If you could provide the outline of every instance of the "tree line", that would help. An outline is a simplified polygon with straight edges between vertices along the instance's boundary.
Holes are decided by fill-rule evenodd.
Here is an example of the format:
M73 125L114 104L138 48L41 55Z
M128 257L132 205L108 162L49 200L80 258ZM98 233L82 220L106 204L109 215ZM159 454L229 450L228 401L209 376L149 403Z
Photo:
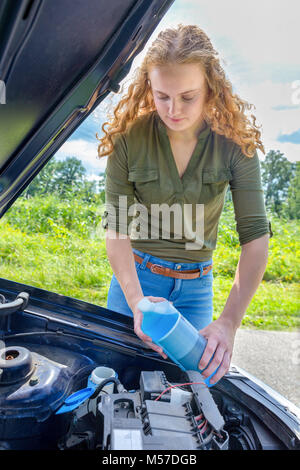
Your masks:
M105 201L105 174L99 174L99 181L89 181L87 176L85 167L80 160L75 157L69 157L62 161L58 161L54 158L50 160L26 189L23 194L26 199L40 194L55 193L62 199L70 200L74 197L88 203ZM261 163L261 175L264 192L266 208L270 212L288 219L300 219L300 207L299 203L300 195L299 181L300 171L300 162L292 163L280 152L271 149ZM227 205L231 200L231 193L228 189L225 202L225 211Z
M88 203L100 201L104 202L105 198L104 185L105 187L105 174L99 174L99 181L90 181L87 176L86 169L80 160L75 157L68 157L62 161L57 161L54 156L39 173L25 190L21 196L28 198L38 195L54 194L58 195L61 200L70 200L75 197L80 200Z

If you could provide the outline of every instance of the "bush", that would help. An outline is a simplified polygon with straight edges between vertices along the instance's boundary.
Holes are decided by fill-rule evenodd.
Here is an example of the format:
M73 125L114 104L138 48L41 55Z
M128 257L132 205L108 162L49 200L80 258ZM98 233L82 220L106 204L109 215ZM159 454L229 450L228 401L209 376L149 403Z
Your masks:
M275 281L298 282L300 277L299 268L299 222L296 220L288 220L268 214L268 218L271 222L273 235L270 239L269 246L269 254L267 267L263 279L267 281ZM217 247L214 253L214 274L226 277L234 275L239 258L241 249L239 245L238 235L235 228L234 212L232 207L228 207L222 214L219 225Z
M55 195L48 195L44 197L38 196L29 199L19 198L1 220L0 233L0 277L35 286L100 305L106 306L106 299L112 273L111 267L107 258L103 230L100 223L104 208L101 201L89 204L77 198L71 201L62 201ZM258 327L266 329L285 329L296 328L299 323L299 286L299 222L295 220L287 220L269 215L274 235L270 240L268 264L262 282L248 308L242 324L248 327ZM227 203L223 212L219 224L217 247L213 254L214 268L214 319L222 312L231 288L241 251L237 232L232 203Z
M71 237L73 233L83 238L96 237L99 230L99 225L101 218L101 214L103 207L102 203L87 204L80 199L66 200L61 200L57 195L52 195L42 196L40 195L26 199L21 197L17 201L4 216L4 220L10 224L29 234L32 233L41 233L54 235L59 238L66 238Z

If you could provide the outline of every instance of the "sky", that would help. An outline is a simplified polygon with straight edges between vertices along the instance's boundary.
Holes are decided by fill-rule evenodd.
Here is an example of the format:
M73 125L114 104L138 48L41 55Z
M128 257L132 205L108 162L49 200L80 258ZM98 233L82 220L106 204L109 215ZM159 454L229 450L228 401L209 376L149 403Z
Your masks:
M148 47L160 31L170 26L175 26L179 24L197 24L207 34L216 50L227 77L232 83L234 93L255 106L251 112L257 117L256 124L261 125L262 140L267 154L270 150L281 151L290 162L300 161L300 29L299 25L300 11L300 0L252 0L248 2L237 0L175 0L149 39L143 51L135 59L131 68L131 73L140 63ZM90 179L97 179L97 175L105 171L107 157L97 159L97 141L94 133L102 134L101 127L105 114L107 103L103 102L70 137L56 154L59 159L74 156L80 159L86 168ZM263 160L266 156L258 150L259 159ZM123 81L129 83L131 74Z

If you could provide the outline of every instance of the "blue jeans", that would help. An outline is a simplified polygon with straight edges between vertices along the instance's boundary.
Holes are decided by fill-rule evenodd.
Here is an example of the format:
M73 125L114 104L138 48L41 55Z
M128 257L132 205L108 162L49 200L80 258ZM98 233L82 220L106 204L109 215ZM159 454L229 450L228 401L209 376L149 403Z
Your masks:
M153 273L146 266L147 261L181 271L193 269L202 269L206 266L212 264L212 260L195 263L177 263L161 259L133 248L134 252L144 259L140 265L136 260L135 265L137 273L144 296L148 296L163 297L172 302L174 307L198 330L203 328L212 322L213 312L213 271L212 269L205 275L195 279L177 279ZM119 283L113 273L107 299L107 307L108 309L133 317L132 311L129 307Z

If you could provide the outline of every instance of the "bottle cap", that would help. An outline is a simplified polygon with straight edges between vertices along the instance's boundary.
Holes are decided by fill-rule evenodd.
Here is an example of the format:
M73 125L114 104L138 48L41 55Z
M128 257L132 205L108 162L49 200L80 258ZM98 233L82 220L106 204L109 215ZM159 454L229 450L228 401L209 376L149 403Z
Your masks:
M94 388L88 387L89 388L82 389L74 393L67 398L64 403L58 410L55 414L60 414L72 411L78 407L93 394L94 390Z

